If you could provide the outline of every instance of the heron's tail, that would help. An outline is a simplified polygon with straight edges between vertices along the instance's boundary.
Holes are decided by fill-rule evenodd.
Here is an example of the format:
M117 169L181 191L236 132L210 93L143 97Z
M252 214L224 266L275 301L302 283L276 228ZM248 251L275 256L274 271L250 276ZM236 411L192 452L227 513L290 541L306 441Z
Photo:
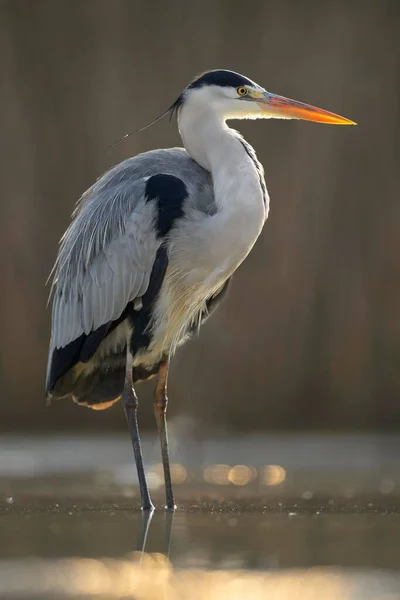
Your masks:
M48 395L50 399L54 398L59 399L70 396L78 404L97 410L106 409L119 400L123 391L125 376L125 369L126 351L104 357L100 361L96 359L96 355L86 363L80 362L76 364L66 373L60 377L50 391Z
M70 397L79 405L86 406L95 410L102 410L108 408L120 399L124 388L126 369L126 349L122 347L120 351L104 356L94 355L88 362L79 362L58 378L53 386L48 392L48 401ZM147 368L139 366L133 369L133 383L144 381L149 379L157 374L161 363L157 363Z

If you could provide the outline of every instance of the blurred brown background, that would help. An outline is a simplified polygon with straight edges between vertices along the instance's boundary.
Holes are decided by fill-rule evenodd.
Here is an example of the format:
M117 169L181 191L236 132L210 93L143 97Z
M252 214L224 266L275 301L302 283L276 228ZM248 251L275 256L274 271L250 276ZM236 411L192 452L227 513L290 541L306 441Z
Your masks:
M260 0L147 1L143 0L0 0L1 256L0 428L6 430L125 428L121 407L98 414L65 402L45 409L43 393L50 311L45 309L48 291L43 285L54 262L58 242L77 198L107 168L138 151L181 144L175 125L166 120L107 151L107 146L126 132L143 125L166 108L196 73L210 68L230 68L251 77L271 91L320 106L356 120L358 128L341 128L292 121L233 122L254 146L265 168L271 200L270 218L256 248L235 277L228 302L203 329L199 340L186 346L174 359L170 381L170 418L190 417L206 431L282 428L387 428L400 426L400 274L399 263L400 215L399 178L400 4L391 0L264 1ZM152 427L151 402L142 401L141 424ZM139 396L149 400L152 386L140 387Z

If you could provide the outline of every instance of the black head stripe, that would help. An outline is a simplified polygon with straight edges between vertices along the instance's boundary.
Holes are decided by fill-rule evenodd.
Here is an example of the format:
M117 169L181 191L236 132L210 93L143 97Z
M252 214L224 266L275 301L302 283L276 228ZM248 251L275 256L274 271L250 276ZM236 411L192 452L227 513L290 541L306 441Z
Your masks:
M231 87L235 88L243 86L249 86L258 87L255 83L246 77L235 72L227 70L213 70L202 73L195 78L187 87L168 110L170 115L170 119L177 113L180 107L184 104L185 98L185 91L188 90L198 89L205 86L214 85L222 87Z
M209 85L216 85L222 87L228 87L253 86L255 85L253 81L244 76L232 71L226 70L213 70L204 73L195 78L193 82L188 87L188 89L194 89Z

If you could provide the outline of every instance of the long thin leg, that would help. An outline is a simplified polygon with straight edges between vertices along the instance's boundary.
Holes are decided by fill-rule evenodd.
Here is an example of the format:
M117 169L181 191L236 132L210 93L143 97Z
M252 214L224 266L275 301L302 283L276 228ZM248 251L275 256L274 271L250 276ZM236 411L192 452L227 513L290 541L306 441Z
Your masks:
M165 483L166 499L166 509L173 511L176 507L174 502L171 479L169 454L167 426L166 419L166 412L168 400L167 395L168 360L161 362L157 385L155 390L154 405L154 409L158 430L161 446L162 461L163 465Z
M141 496L141 504L142 510L154 510L154 505L152 504L148 489L144 470L142 453L140 441L137 417L138 400L133 385L132 377L133 375L132 364L133 360L131 355L128 350L127 355L127 360L125 381L122 399L129 428L131 436L138 476Z

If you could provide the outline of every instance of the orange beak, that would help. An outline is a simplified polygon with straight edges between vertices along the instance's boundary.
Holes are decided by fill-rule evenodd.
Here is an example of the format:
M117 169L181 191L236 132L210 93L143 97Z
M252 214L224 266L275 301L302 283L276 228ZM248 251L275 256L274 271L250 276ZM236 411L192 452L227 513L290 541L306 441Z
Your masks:
M291 119L298 119L328 124L347 125L356 125L357 123L338 115L328 111L300 102L281 96L265 92L257 102L262 111L266 113L271 117Z

